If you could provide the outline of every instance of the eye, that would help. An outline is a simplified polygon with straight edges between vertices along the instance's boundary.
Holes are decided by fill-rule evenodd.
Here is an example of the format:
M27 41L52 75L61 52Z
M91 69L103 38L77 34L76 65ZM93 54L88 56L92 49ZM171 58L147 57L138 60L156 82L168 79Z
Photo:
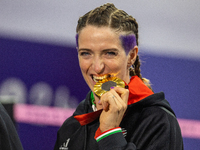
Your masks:
M88 52L80 52L80 56L87 56L91 54Z
M118 53L115 51L106 51L105 54L105 56L109 58L113 58L113 57L117 56Z
M116 52L111 51L106 53L108 55L114 55L115 57L116 53Z
M84 58L82 59L87 59L91 58L92 54L93 53L89 50L79 50L79 57Z

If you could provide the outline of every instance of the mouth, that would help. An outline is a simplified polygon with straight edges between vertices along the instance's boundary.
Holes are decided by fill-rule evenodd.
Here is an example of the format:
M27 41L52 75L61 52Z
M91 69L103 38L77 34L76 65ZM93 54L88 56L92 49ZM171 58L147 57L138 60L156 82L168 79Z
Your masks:
M93 75L92 78L94 82L98 82L110 77L112 76L109 74L105 74L107 75L97 76Z

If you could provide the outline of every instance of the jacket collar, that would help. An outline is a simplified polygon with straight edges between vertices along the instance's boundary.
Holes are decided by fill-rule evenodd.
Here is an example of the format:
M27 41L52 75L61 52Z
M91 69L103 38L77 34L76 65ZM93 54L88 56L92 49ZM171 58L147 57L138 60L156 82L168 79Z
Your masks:
M154 94L143 82L138 76L132 76L128 85L129 92L129 96L128 105L130 105L136 103L141 100L153 94ZM97 119L100 115L102 111L103 110L99 110L94 112L78 115L74 116L75 119L79 121L79 122L82 126L90 123Z

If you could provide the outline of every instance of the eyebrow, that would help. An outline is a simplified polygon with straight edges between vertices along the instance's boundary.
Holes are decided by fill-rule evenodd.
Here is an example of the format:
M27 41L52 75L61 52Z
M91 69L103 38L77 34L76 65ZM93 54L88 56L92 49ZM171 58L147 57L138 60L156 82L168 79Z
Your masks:
M110 49L106 49L102 50L104 52L113 51L117 52L118 50L119 49L111 48Z
M118 49L114 48L108 48L110 49L105 49L101 50L104 52L109 51L118 51ZM79 49L78 48L78 52L83 50L86 51L93 51L91 49L83 48Z
M82 48L77 50L79 51L77 52L84 51L93 51L91 50L86 48Z

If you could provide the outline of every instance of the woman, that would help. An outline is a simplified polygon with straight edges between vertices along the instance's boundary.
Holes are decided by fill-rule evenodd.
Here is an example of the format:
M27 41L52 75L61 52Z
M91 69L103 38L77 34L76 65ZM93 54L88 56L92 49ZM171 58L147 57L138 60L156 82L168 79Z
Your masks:
M77 150L120 149L130 149L134 150L138 149L167 150L176 150L183 149L182 137L179 126L173 111L164 97L164 93L153 93L148 80L143 78L140 73L140 63L138 55L138 25L135 19L122 10L117 9L114 5L108 3L91 11L79 18L77 29L77 37L76 35L79 63L83 77L91 90L87 95L85 99L81 102L72 116L66 120L58 132L56 144L54 150L72 149ZM100 96L94 93L95 84L111 77L116 77L124 81L126 88L111 85L110 90Z

